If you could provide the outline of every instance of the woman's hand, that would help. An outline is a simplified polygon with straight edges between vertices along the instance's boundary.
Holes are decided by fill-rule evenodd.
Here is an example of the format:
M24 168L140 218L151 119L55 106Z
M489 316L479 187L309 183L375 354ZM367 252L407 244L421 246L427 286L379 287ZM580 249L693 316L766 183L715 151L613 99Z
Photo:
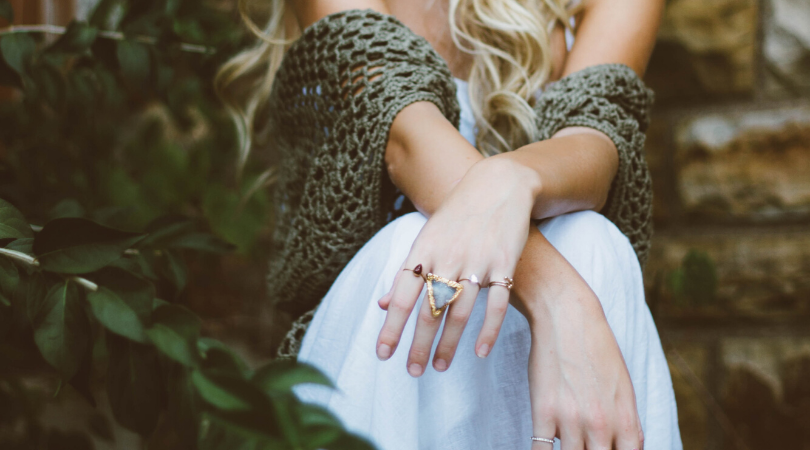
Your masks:
M429 272L451 280L477 277L481 286L512 276L527 239L530 225L530 214L539 186L535 172L508 159L495 156L479 161L464 176L430 218L416 239L401 269L412 269L421 264L423 276ZM377 356L383 360L389 359L395 351L405 325L424 285L424 280L408 271L400 270L389 293L379 300L380 306L388 312L377 342ZM448 316L433 361L435 370L444 371L449 367L470 314L480 287L469 281L460 281L464 289L446 312ZM432 316L430 302L424 301L419 312L415 334L408 359L407 368L411 375L417 377L424 372L442 318ZM494 345L508 306L509 290L501 286L492 286L489 291L485 320L476 344L476 355L485 357Z
M553 436L560 438L563 450L619 449L627 450L642 449L643 437L633 386L624 360L616 340L609 326L599 300L584 280L560 253L536 230L532 230L527 246L536 250L523 261L516 278L513 302L527 317L531 328L532 340L529 363L529 376L534 436L549 438ZM535 442L532 449L551 450L547 443Z

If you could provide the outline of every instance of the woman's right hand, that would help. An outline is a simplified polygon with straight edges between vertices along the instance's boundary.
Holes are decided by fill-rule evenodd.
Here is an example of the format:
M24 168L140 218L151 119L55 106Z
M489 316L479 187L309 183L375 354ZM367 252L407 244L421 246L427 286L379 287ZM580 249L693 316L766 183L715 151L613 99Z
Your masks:
M526 246L542 249L536 255L542 258L543 274L535 273L533 277L521 277L519 282L517 273L514 296L522 296L517 305L527 316L531 328L532 340L529 363L529 377L534 436L549 438L555 436L561 439L561 450L579 450L612 449L625 450L642 449L643 435L632 382L620 349L606 318L599 300L584 280L559 252L535 228ZM549 443L534 442L533 449L551 450Z

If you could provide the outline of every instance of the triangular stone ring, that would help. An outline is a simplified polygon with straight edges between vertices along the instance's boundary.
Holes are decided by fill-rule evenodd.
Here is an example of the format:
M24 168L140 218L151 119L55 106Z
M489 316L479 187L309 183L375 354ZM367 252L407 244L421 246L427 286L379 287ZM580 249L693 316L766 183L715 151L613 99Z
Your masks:
M425 278L427 286L427 293L433 317L439 317L445 309L454 301L458 298L464 287L459 283L431 273L428 273Z

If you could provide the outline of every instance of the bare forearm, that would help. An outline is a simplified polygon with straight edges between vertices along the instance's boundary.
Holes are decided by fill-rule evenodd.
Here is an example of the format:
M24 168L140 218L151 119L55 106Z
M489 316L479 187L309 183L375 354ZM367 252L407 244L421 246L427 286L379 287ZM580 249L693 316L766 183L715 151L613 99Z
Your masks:
M463 176L476 164L485 158L473 148L441 114L435 104L423 102L406 107L395 120L391 130L386 156L389 174L394 182L424 215L432 215ZM579 209L585 209L606 194L599 194L594 178L606 178L609 185L609 175L592 176L599 168L583 169L591 164L586 155L589 145L604 144L599 137L582 138L586 135L561 133L553 146L521 149L520 159L500 158L507 163L506 170L514 166L514 177L521 178L528 189L537 190L533 182L539 171L559 172L550 183L543 183L543 189L553 190L556 195L570 195L567 199L562 197L552 200L542 200L559 214ZM567 286L560 284L560 280L578 276L573 268L536 228L530 226L528 239L518 262L514 276L515 282L511 303L533 322L547 316L556 298L554 292L562 293ZM579 179L580 186L565 186L565 181ZM499 157L490 157L486 163L496 162ZM563 166L570 163L579 168L569 169ZM573 157L559 154L567 152L578 154ZM541 299L536 295L539 291L545 293ZM567 273L568 278L560 277L561 273ZM553 158L561 158L562 162L555 162ZM610 148L602 148L606 153ZM584 159L575 163L578 158Z
M598 131L583 127L565 128L550 139L529 144L512 152L499 155L497 157L511 160L532 171L542 185L536 195L531 217L538 219L548 218L575 211L586 210L599 211L605 203L611 183L616 173L618 165L618 153L615 146L609 137Z
M509 177L521 177L536 198L531 217L538 219L551 217L579 210L599 210L604 203L618 163L618 156L614 145L606 135L587 128L567 128L548 140L531 144L517 150L489 158L487 164L499 161L514 168ZM406 107L397 117L392 126L386 156L388 172L394 182L424 215L430 216L439 206L455 185L473 166L485 158L461 136L432 103L420 102Z

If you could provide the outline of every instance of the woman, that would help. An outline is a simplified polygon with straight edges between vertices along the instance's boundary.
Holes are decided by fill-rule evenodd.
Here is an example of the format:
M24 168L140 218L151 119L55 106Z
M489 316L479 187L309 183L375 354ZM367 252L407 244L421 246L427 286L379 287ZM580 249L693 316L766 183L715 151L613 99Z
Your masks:
M576 44L568 50L565 35L572 7L560 1L466 0L304 0L287 4L275 1L263 44L234 59L222 72L223 86L258 67L265 71L239 122L248 125L266 97L272 146L280 154L279 233L280 250L271 270L271 291L297 313L311 296L320 302L302 343L298 358L319 367L336 382L338 392L313 387L299 390L300 397L329 407L353 430L370 438L381 449L559 448L568 449L681 449L671 383L655 327L644 301L640 264L649 243L649 181L640 151L650 98L636 74L642 74L653 44L662 2L643 0L594 0L578 6ZM305 31L283 54L281 48L296 28ZM419 212L405 214L400 191ZM390 218L377 220L391 200ZM365 244L355 255L357 234Z

